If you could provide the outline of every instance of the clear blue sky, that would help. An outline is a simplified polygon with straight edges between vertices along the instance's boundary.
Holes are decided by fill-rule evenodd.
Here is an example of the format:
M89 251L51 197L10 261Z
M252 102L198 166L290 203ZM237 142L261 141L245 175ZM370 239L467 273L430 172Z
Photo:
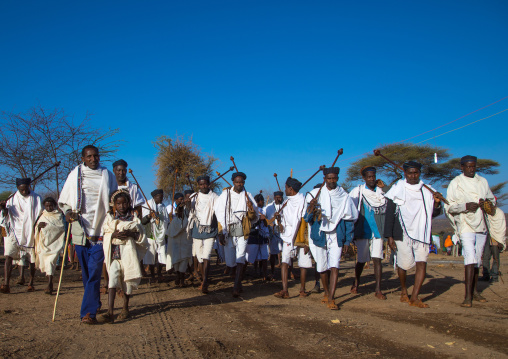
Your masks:
M277 172L282 182L293 167L295 176L303 181L321 164L330 165L338 148L344 147L343 160L370 151L378 145L399 141L446 123L508 95L508 1L503 1L135 1L5 1L0 2L1 69L0 110L23 111L36 104L49 108L62 108L79 119L88 111L94 114L93 125L104 129L119 127L126 142L118 155L128 161L148 192L154 185L154 140L160 135L188 134L206 151L222 160L221 171L230 165L229 156L234 156L240 169L248 174L246 187L253 192L263 188L275 188L273 173ZM493 184L507 178L507 112L427 142L431 144L449 147L453 155L473 154L494 159L502 164L501 174L488 178ZM508 99L443 128L414 139L420 141L508 108ZM345 172L349 159L338 162Z

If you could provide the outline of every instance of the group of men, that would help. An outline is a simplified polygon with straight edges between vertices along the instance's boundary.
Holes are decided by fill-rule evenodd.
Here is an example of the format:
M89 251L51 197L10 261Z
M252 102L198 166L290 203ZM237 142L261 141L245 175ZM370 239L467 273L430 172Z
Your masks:
M228 271L234 279L232 297L239 297L243 291L242 282L247 263L258 263L266 281L274 279L266 273L269 260L273 275L276 258L280 254L282 289L274 295L282 299L289 299L288 278L296 259L300 270L300 297L308 296L305 286L307 269L315 267L324 290L322 303L331 309L339 309L333 298L337 287L341 255L354 242L358 251L354 282L350 290L354 294L358 293L365 262L373 261L375 280L375 298L387 300L381 290L382 258L385 238L396 255L396 263L401 285L401 301L420 308L429 307L418 298L425 276L430 244L432 218L443 212L443 197L421 181L422 164L411 160L404 164L404 179L397 180L385 194L383 181L376 179L376 167L364 167L361 171L363 182L349 193L338 185L340 168L332 167L323 169L323 181L304 195L301 182L289 176L283 191L274 192L274 202L265 205L263 195L252 196L245 188L247 174L236 171L231 177L233 185L224 189L219 196L212 191L210 178L204 175L197 178L198 192L176 193L169 207L163 205L164 193L161 189L153 190L151 200L145 201L138 186L126 180L127 164L124 160L115 161L112 172L100 165L99 149L90 145L82 149L82 162L68 176L58 202L61 212L48 205L47 213L63 213L69 226L73 244L81 266L84 290L80 316L83 323L94 324L100 307L100 284L103 271L110 291L119 285L117 269L111 279L111 267L103 268L106 253L107 267L121 256L118 250L131 237L137 241L146 234L143 229L130 230L122 235L116 227L132 211L128 218L136 229L141 224L148 226L148 243L137 260L122 261L121 276L138 271L124 266L148 265L153 278L156 266L160 277L162 265L176 273L176 286L184 286L186 272L199 272L201 277L200 292L208 294L210 259L214 246L224 257ZM486 301L475 289L481 257L487 238L500 246L504 246L504 214L485 211L486 203L495 204L495 199L485 179L476 173L476 157L466 156L461 159L462 173L449 184L444 209L462 243L465 267L465 297L462 306L470 308L473 300ZM4 242L5 265L4 280L0 292L9 293L13 260L28 261L30 269L29 291L34 291L33 282L36 259L40 254L35 248L35 236L46 227L37 225L43 211L41 198L30 189L30 179L23 178L16 181L18 191L7 201L0 202L0 223L6 231ZM411 295L407 292L406 272L416 265L415 283ZM59 239L50 246L53 254L63 247L63 232L54 230ZM112 193L118 197L118 214L112 198ZM105 227L108 234L108 248L104 248ZM52 270L44 270L49 275L52 290ZM105 226L105 221L108 213L112 215Z

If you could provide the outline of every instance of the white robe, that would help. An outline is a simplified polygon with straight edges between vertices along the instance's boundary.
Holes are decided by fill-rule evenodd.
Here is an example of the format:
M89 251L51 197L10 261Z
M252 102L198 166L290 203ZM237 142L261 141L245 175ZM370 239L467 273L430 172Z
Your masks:
M136 184L134 184L127 180L125 185L121 186L116 185L116 188L111 191L113 192L118 189L127 189L129 192L132 202L132 207L135 208L139 206L145 205L146 207L145 201L139 188Z
M224 190L216 201L214 211L215 209L215 214L224 234L228 233L230 224L241 224L243 218L247 213L248 208L245 193L245 188L241 193L237 193L231 188ZM255 203L256 203L252 195L247 192L247 195L251 202L254 211L258 219L258 209ZM250 222L254 224L257 218ZM229 203L230 199L232 203Z
M183 261L187 261L190 265L192 261L192 240L186 230L188 223L188 218L184 215L183 219L182 219L175 215L168 227L168 239L166 263L166 269L174 268L178 268L178 264Z
M130 284L135 289L139 284L142 277L140 262L143 258L148 247L147 239L144 229L136 214L132 221L123 221L115 218L109 213L103 225L104 238L103 236L104 259L108 273L109 273L112 261L112 245L119 245L121 261L123 269L123 281ZM129 238L125 240L115 239L111 239L112 235L115 230L122 232L127 230L136 231L140 234L137 240L133 238Z
M357 208L358 212L360 212L362 203L364 198L365 198L367 206L374 208L378 208L384 206L386 203L386 199L384 196L384 191L380 188L376 186L374 192L365 185L367 184L363 184L354 188L349 194L355 204Z
M46 223L46 226L40 230L36 227L35 232L35 248L36 258L35 265L39 270L47 275L53 275L59 255L64 250L65 238L65 226L62 213L57 210L50 212L44 210L38 221L37 227L41 223Z
M12 198L8 200L6 206L8 210L8 214L5 218L0 210L0 225L6 229L9 239L15 243L21 250L34 248L34 231L33 231L35 223L42 211L42 201L40 196L32 191L26 198L17 191Z
M487 229L484 218L483 212L480 208L475 212L466 212L466 203L470 202L479 203L479 199L488 199L495 204L496 200L489 187L487 180L477 174L472 178L467 177L462 174L453 179L450 183L447 189L447 198L449 205L445 205L445 213L450 221L456 232L459 236L463 233L484 233Z
M421 242L427 244L431 244L431 234L432 216L434 208L434 198L431 192L423 187L422 181L415 185L408 184L405 179L401 179L386 193L385 197L391 199L397 206L399 213L399 220L405 234L414 241Z
M80 223L87 236L98 236L102 235L102 228L109 206L110 194L116 183L114 175L104 167L100 166L95 171L81 163L71 171L64 185L58 201L60 206L67 205L75 212L80 211L81 213ZM78 176L79 172L82 175Z
M300 193L298 193L293 196L288 196L285 202L286 204L282 210L281 217L281 222L283 227L283 231L280 235L280 237L284 242L288 243L293 244L303 216L307 208L307 204L305 201L304 196Z
M210 190L208 194L205 194L200 192L192 199L190 215L188 223L188 232L192 231L195 224L200 226L198 231L211 231L211 226L213 218L215 211L214 212L215 203L219 197L219 196Z
M358 211L355 204L349 195L343 188L338 186L334 190L329 190L326 185L323 186L319 197L318 202L321 207L322 215L322 222L319 230L325 232L330 232L334 231L341 220L356 220L358 217Z
M167 227L169 223L169 217L165 207L162 203L156 204L153 198L148 201L148 207L155 211L158 215L160 220L157 226L156 221L153 217L150 223L152 231L153 240L155 240L158 244L163 245L165 244L165 237L167 233ZM147 208L143 208L142 213L143 217L150 214L150 212Z

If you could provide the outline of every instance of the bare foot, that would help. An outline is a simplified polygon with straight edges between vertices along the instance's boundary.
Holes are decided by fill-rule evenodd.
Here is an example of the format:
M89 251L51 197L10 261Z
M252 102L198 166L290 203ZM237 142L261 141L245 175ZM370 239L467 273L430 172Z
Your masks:
M358 287L354 285L353 285L350 290L350 293L353 294L358 294Z
M401 294L400 301L401 302L405 303L409 303L410 302L409 298L407 294Z
M420 308L429 308L429 306L421 301L422 300L416 299L418 300L410 301L409 304L410 306L414 306Z
M385 295L381 292L376 292L375 295L375 297L381 300L385 300L387 299Z

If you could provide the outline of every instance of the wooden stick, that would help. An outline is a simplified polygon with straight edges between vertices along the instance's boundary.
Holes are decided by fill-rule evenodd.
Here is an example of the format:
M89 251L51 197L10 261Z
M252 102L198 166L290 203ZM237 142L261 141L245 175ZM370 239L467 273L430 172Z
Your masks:
M222 178L231 188L232 186L225 178ZM216 172L218 176L220 174L217 170ZM219 178L223 177L221 176L222 177L217 177Z
M277 172L276 174L275 172L273 176L275 177L278 187L279 191L282 191L279 184L277 176Z
M233 166L231 166L228 171L225 172L221 175L215 179L210 182L210 184L214 183L215 182L234 169L236 168ZM219 175L219 173L220 172L216 171L217 175ZM225 181L229 184L229 183L226 179Z
M129 169L129 173L131 174L135 181L137 186L138 186L143 196L148 207L151 211L153 211L150 207L149 203L146 196L145 195L142 189L133 173L132 169Z
M334 161L331 166L332 168L335 165L338 159L343 153L343 148L339 149L336 157ZM321 191L326 182L326 180L324 180L318 192L317 193L315 198L319 198L320 194Z
M313 178L321 171L327 167L325 165L321 165L323 166L320 166L318 170L302 185L302 188Z
M172 220L174 209L174 199L176 186L176 182L178 170L176 167L175 172L175 174L174 179L172 192L171 205L172 210L170 215Z
M381 154L380 150L375 150L373 151L375 156L380 156L395 167L399 169L405 173L404 168L394 162L382 154ZM423 187L430 191L433 195L437 195L438 198L446 204L448 205L449 203L442 195L442 194L433 190L428 186L425 184L423 184Z
M52 322L55 322L56 308L62 281L63 274L66 255L67 250L72 226L72 223L69 223L68 230L66 237L66 239L63 256L61 270L57 292L55 300L54 309L52 320Z
M31 184L35 183L38 180L45 174L55 167L57 167L62 163L59 161L55 163L50 167L34 178L31 182ZM6 202L14 196L17 191L16 191L10 195L5 201Z
M245 198L246 196L246 201L248 208L248 210L252 211L253 209L251 201L247 194L245 187L244 186ZM235 168L237 172L239 172L234 160L234 158L232 155L230 158L231 162L232 161Z
M190 188L194 193L193 185L192 187L192 182L191 182L189 173L185 173L187 174L185 175L189 183Z

